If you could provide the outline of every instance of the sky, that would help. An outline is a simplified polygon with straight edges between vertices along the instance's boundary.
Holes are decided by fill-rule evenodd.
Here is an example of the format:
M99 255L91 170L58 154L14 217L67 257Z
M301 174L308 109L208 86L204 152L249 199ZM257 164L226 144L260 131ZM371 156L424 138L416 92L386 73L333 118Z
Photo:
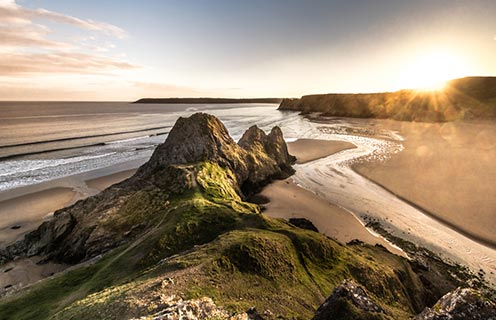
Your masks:
M131 101L143 97L299 97L306 94L337 92L369 92L392 91L404 88L427 88L448 79L466 76L496 76L496 0L345 0L337 1L300 0L142 0L138 1L118 0L0 0L0 100Z

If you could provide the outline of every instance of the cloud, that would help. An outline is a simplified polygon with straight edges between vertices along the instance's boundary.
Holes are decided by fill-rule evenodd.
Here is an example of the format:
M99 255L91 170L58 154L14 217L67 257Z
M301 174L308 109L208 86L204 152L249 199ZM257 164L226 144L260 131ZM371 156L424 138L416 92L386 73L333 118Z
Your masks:
M28 23L35 19L46 19L54 22L72 25L86 30L102 32L107 35L114 36L121 39L128 37L128 34L122 29L114 25L108 23L95 21L88 19L82 19L43 9L30 9L19 6L14 1L8 0L0 0L0 21L3 23L15 23L19 24Z
M28 54L11 54L7 53L1 55L0 64L0 76L16 76L30 74L77 73L80 74L100 74L114 69L126 70L138 68L138 66L122 61L117 60L110 58L81 53L65 53L48 53L44 54L40 53Z
M49 33L49 29L43 26L34 24L27 25L18 27L0 26L0 46L7 47L27 47L50 48L56 48L65 49L73 47L71 44L63 42L50 40L45 37Z
M41 24L43 20L48 20L53 22L75 26L86 31L96 31L113 37L122 38L127 37L127 32L113 25L107 23L81 19L42 9L30 9L22 7L11 0L0 0L0 77L15 77L45 74L108 74L116 70L130 70L138 67L118 58L101 55L114 48L114 44L108 42L100 43L94 34L85 35L84 39L91 40L91 45L87 44L85 40L77 41L78 36L66 40L62 39L52 40L49 36L53 31L45 25Z
M16 5L15 0L0 0L0 6L5 7L15 7Z

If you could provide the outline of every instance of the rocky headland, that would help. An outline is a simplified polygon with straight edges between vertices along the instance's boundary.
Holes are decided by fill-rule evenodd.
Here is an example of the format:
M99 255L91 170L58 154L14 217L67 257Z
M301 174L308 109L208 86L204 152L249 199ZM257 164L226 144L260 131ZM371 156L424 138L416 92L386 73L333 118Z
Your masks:
M443 90L435 91L401 90L396 92L351 94L329 94L307 95L297 99L284 99L280 104L279 110L287 110L300 111L304 113L318 112L326 116L372 118L383 118L406 121L428 122L449 121L464 119L492 119L496 117L496 77L468 77L449 81Z
M466 296L467 292L457 287L471 287L470 315L493 315L495 310L490 290L463 268L446 264L435 256L408 243L411 260L392 254L380 246L371 246L356 240L346 245L320 234L310 221L298 219L289 222L264 216L258 205L248 202L248 198L274 179L286 178L294 172L292 166L296 159L289 154L280 129L275 126L268 135L255 126L248 129L238 143L231 138L223 124L214 116L198 113L188 118L179 118L164 143L157 147L150 160L139 169L134 176L74 205L57 211L52 220L43 223L39 228L0 252L1 263L33 256L42 257L42 262L58 262L74 266L26 289L8 288L0 302L0 319L186 319L291 319L408 319L417 315L418 319L427 319L439 298L451 294L438 304L445 307L444 301Z

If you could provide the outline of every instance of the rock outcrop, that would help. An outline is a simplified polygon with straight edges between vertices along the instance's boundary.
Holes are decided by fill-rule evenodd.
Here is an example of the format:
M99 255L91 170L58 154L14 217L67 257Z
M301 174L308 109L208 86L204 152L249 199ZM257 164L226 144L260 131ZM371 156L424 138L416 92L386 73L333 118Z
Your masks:
M427 308L420 314L415 317L414 320L485 320L496 319L496 304L492 301L483 297L479 292L469 288L457 288L457 289L444 295L432 308Z
M332 293L317 310L313 319L314 320L326 320L331 319L335 320L346 319L387 319L385 312L379 305L370 298L364 289L352 280L344 280L341 284L334 289Z
M401 90L396 92L357 94L332 94L310 95L304 96L300 99L283 99L278 109L300 111L304 113L317 112L322 113L327 116L373 118L387 118L396 120L434 122L439 121L450 121L462 119L484 119L496 117L496 77L470 77L449 81L444 90L436 91Z
M138 318L134 318L131 320L145 320L149 319L160 320L186 319L190 320L217 319L226 319L235 320L248 319L246 316L230 317L229 313L224 309L216 305L211 298L205 297L199 299L189 300L184 300L176 296L173 296L166 298L167 304L164 309L156 313Z
M165 142L157 147L149 161L142 166L133 177L109 188L97 195L78 202L72 206L56 211L52 220L45 222L36 230L26 235L24 239L8 247L0 253L0 262L10 260L20 256L44 255L50 260L68 263L75 263L91 258L129 241L149 228L157 216L163 213L170 195L182 193L197 186L197 169L194 164L206 162L214 163L232 172L234 176L226 178L241 198L254 192L273 179L286 177L293 173L291 165L296 159L288 153L280 128L274 127L268 136L255 125L248 130L238 144L231 138L222 122L214 116L202 113L197 113L187 118L179 118L169 134Z
M274 126L269 135L255 125L247 130L238 143L234 141L221 121L214 116L202 113L197 113L188 118L179 118L170 132L166 142L157 147L150 160L139 169L134 179L145 179L159 170L170 165L189 164L205 161L211 161L230 169L236 176L238 187L250 194L274 178L285 178L294 172L291 165L296 159L289 154L280 128Z

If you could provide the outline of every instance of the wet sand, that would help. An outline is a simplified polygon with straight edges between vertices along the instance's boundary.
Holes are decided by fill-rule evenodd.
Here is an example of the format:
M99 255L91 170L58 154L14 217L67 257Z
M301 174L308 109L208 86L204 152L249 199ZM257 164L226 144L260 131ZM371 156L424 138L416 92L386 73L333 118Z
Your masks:
M469 121L431 124L387 121L382 121L378 124L387 129L397 130L405 138L403 151L392 156L390 160L383 162L372 161L353 166L357 172L380 185L410 203L420 208L426 213L473 239L496 249L496 221L495 217L496 201L496 171L495 167L496 151L496 122Z
M386 240L371 233L352 213L329 202L319 197L313 193L298 186L290 178L285 180L273 182L260 193L271 201L265 205L264 213L270 217L287 219L294 218L305 218L311 221L322 233L343 243L356 239L372 245L378 244L382 245L395 254L406 256L403 252L390 244ZM344 150L355 148L353 144L349 142L305 139L301 139L288 143L288 149L291 154L296 156L300 164L323 158Z
M334 155L304 164L297 165L297 171L292 177L294 182L325 200L350 211L364 223L376 220L387 232L428 249L439 255L444 260L459 263L470 268L475 273L484 270L486 280L496 287L496 250L481 241L467 235L451 225L443 222L422 210L413 201L407 201L409 188L413 180L392 174L390 179L398 179L405 188L405 197L400 197L352 169L357 163L372 162L379 167L405 151L403 144L406 144L401 135L400 126L444 126L445 130L454 124L426 124L404 123L386 120L335 118L322 118L312 122L325 139L347 141L355 144L357 148L345 150ZM408 162L415 170L412 179L420 178L424 175L436 175L436 171L430 168L426 162L423 167L416 167L415 159ZM451 188L451 184L458 184L459 177L470 175L469 171L452 172L445 179L444 187ZM409 173L409 165L397 163L397 167L389 167L397 173ZM426 193L432 202L436 202L438 196L435 190L427 188ZM457 153L460 157L465 151L474 161L476 157L469 147ZM488 133L484 126L479 126L473 133L478 131L487 137ZM483 144L486 150L490 150L491 139L485 139ZM461 166L464 168L477 167L477 161ZM487 171L491 168L490 161L483 160ZM436 164L437 171L444 173L443 165ZM419 142L430 139L429 134L425 134ZM447 152L457 148L456 144L446 148ZM474 201L472 210L478 210L477 201ZM476 194L479 202L486 195ZM474 194L469 191L461 201ZM449 138L454 135L443 132L444 136ZM486 183L487 176L479 181ZM464 139L454 139L459 141Z

